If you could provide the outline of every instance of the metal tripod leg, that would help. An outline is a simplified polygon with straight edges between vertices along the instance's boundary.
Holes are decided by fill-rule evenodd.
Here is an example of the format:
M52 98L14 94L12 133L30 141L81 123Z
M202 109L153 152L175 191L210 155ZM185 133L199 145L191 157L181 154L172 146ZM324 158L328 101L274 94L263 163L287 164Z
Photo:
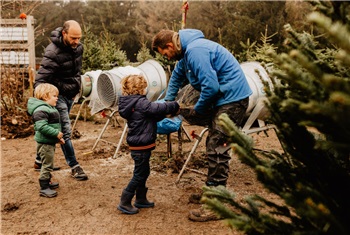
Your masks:
M171 158L172 154L172 150L171 137L171 133L167 134L167 158Z
M115 152L112 158L115 159L117 156L117 154L119 150L123 140L124 140L124 137L126 133L128 128L127 124L125 124L122 134L120 138Z
M114 110L108 117L108 119L105 124L101 132L100 133L100 134L95 143L93 146L92 151L95 149L102 136L106 129L111 119L117 110Z
M243 133L245 131L249 131L254 122L256 121L260 114L264 111L265 107L264 102L265 99L261 98L257 101L257 103L243 127L242 129ZM260 127L265 126L265 123L261 120L263 123L259 124Z
M188 133L183 126L182 124L178 131L178 150L182 155L182 131L184 131L189 141L192 141ZM171 137L171 133L165 135L167 135L167 157L170 158L171 158L172 154L172 148Z
M206 131L208 131L208 128L206 128L201 131L200 135L195 136L196 140L197 139L190 153L181 170L175 183L177 184L180 180L187 166L187 165L191 159L192 156L198 146L198 145L202 139Z
M190 142L191 141L193 140L191 139L190 136L187 131L184 127L185 126L181 125L181 128Z
M86 98L85 97L80 106L74 122L72 128L72 134L74 130L77 122L80 116L81 111L84 106L85 102L89 100Z

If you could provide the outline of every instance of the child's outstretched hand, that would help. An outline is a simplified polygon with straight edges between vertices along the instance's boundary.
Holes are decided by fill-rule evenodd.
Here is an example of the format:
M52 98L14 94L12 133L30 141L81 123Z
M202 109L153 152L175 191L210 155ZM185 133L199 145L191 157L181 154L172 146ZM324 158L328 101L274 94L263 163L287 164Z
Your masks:
M58 140L59 138L59 143L61 144L65 144L65 140L63 138L63 133L61 132L59 132L57 136Z
M177 110L176 114L170 114L166 115L166 118L171 118L176 116L180 114L180 110L181 110L179 106L178 112Z
M179 115L181 110L181 108L180 106L176 114L177 115Z
M57 136L58 140L59 139L63 138L63 133L61 132L59 132Z

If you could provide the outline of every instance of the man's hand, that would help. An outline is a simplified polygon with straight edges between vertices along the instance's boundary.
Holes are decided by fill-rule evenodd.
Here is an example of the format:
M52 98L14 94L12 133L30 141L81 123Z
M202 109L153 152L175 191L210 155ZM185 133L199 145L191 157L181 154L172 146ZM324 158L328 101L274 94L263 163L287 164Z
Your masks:
M191 116L196 116L199 114L194 110L196 109L190 109L189 114Z
M175 112L177 113L173 115L171 114L166 115L166 118L171 118L176 116L180 114L181 108L179 108L177 112Z
M180 106L176 114L175 115L175 116L180 114L181 110L181 108Z
M185 109L181 109L180 114L184 117L185 121L192 125L206 126L210 124L211 120L211 114L209 113L203 114L203 115L198 113L192 108L183 108Z

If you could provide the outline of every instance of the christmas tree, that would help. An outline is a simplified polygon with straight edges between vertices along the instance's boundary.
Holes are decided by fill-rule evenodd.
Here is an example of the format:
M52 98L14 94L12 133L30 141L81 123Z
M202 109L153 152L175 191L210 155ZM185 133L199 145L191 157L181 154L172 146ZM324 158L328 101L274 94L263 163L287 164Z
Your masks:
M252 195L243 203L235 201L235 192L229 192L225 187L204 187L203 201L209 209L220 215L230 226L250 234L350 234L350 133L350 2L338 2L318 1L313 3L317 9L308 16L308 21L324 34L318 37L305 32L301 33L295 32L291 26L286 25L285 29L287 33L285 53L277 53L274 49L267 53L274 60L270 75L274 82L274 90L266 90L268 100L267 105L271 113L271 121L277 128L277 134L284 150L283 154L275 152L259 153L253 150L253 145L249 138L243 134L225 114L220 117L220 121L233 143L232 148L242 162L254 169L260 182L271 192L279 197L283 203L279 204L258 195Z

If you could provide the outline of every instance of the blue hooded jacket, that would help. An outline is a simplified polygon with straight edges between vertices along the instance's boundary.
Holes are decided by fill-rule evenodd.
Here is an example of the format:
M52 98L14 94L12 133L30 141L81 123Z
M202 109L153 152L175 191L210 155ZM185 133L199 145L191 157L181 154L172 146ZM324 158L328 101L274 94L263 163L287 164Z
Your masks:
M192 29L179 30L179 34L183 57L176 65L170 79L165 100L174 100L186 77L189 82L196 90L200 91L200 97L194 108L197 113L202 114L210 107L215 107L241 100L250 96L252 92L240 65L233 55L225 48L218 43L205 39L204 35L200 30Z

